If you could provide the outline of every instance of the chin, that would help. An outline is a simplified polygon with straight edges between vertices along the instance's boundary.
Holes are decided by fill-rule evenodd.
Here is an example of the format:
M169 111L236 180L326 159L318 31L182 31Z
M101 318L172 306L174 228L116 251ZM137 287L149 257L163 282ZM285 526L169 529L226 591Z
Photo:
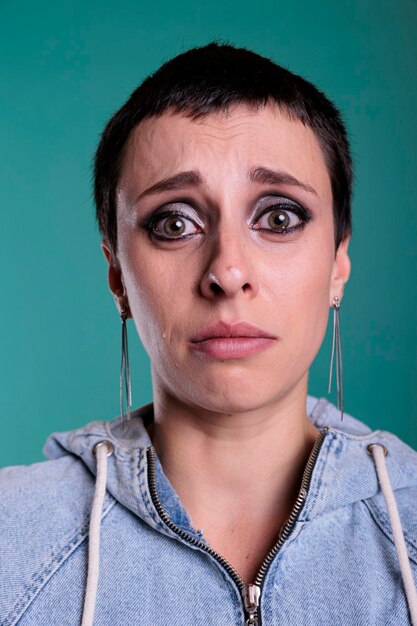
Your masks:
M264 404L269 402L264 397L263 401L254 398L246 399L239 397L233 397L230 393L230 397L225 397L221 398L218 396L213 398L200 396L192 399L193 403L202 409L215 413L229 415L247 413L259 409Z
M288 391L288 387L283 385L279 387L270 380L258 380L256 376L249 378L246 376L232 379L225 377L220 381L206 380L203 389L201 386L201 381L190 388L186 390L186 394L192 403L200 407L213 412L229 414L235 413L250 412L277 401Z
M158 378L161 383L161 388L165 388L172 397L187 405L191 405L209 411L226 414L248 412L279 402L297 388L304 387L304 380L307 368L302 368L304 364L300 358L297 364L287 364L287 368L275 361L256 363L248 360L244 362L230 361L212 363L207 367L194 365L176 369L164 370Z

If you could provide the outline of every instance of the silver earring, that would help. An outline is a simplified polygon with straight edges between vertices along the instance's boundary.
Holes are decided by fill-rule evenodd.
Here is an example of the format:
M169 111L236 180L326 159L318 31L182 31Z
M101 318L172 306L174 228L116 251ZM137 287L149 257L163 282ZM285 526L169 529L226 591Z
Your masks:
M344 408L343 370L342 352L340 330L340 321L339 317L340 301L336 295L333 299L333 333L329 380L328 389L328 393L331 393L334 360L336 360L336 378L337 400L337 405L341 415L341 420L343 420Z
M128 349L128 337L126 320L128 316L128 309L122 307L120 314L122 325L122 351L120 377L120 410L123 423L124 424L126 419L130 421L131 413L132 400L131 393L131 388L130 365ZM124 406L124 394L126 398L127 408L127 412L125 415Z

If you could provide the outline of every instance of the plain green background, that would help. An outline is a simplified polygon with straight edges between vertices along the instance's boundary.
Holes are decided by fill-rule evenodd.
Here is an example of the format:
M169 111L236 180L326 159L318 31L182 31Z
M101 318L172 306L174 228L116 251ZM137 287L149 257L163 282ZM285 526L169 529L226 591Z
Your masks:
M91 196L91 161L103 124L145 77L174 54L216 39L251 48L315 82L339 105L348 124L356 167L352 253L353 269L341 312L342 337L344 353L346 409L372 427L391 430L417 449L417 251L416 112L417 6L414 0L290 2L266 1L156 2L90 0L35 2L14 0L0 2L1 210L1 411L0 418L2 450L0 465L28 463L42 459L42 445L49 432L74 428L92 420L105 420L117 415L120 356L120 322L106 283L106 264L100 249ZM130 323L134 406L151 400L151 387L148 360ZM310 394L326 395L330 345L329 334L311 371Z

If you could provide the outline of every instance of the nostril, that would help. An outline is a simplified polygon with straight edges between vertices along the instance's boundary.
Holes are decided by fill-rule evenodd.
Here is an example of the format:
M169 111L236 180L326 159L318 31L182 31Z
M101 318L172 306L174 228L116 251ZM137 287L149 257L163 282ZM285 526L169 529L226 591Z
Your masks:
M222 289L217 283L212 282L210 285L210 288L212 292L216 295L221 294L223 290Z
M243 291L245 292L249 290L250 290L250 286L249 283L245 283L242 288Z

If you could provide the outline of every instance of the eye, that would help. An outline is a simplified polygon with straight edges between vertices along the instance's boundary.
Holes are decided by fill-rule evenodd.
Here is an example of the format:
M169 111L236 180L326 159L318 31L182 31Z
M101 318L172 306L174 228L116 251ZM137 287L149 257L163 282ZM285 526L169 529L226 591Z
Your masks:
M253 227L256 230L266 231L284 235L295 231L304 227L311 217L309 213L304 209L296 205L279 203L271 206L264 210L258 218Z
M166 211L161 213L151 216L144 226L145 228L153 238L164 240L177 240L186 239L195 234L201 233L201 227L196 224L190 217L186 216L179 212Z
M283 232L300 224L302 220L291 211L277 208L270 211L263 216L259 222L260 227L270 228L278 232Z
M178 239L195 233L197 228L195 224L191 220L180 215L169 215L169 216L161 218L154 222L150 231L152 235L156 235L158 237L170 239Z

